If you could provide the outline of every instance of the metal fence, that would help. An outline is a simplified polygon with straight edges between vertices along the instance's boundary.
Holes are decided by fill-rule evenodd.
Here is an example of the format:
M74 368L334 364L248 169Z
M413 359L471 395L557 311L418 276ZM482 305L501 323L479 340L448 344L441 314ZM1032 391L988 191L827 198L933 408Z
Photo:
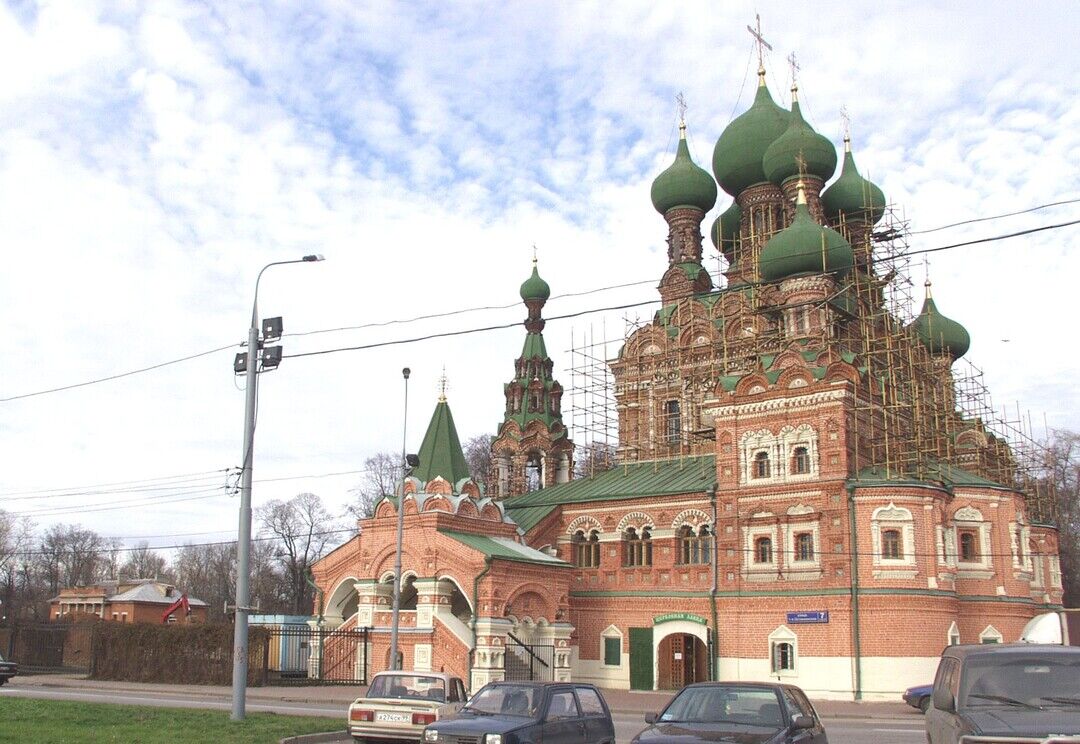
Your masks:
M505 679L515 681L533 680L542 681L554 681L554 645L526 644L512 634L508 634L508 641L505 647L504 666Z
M356 685L367 685L370 663L370 637L368 628L329 629L295 625L262 626L268 634L263 680L265 684L274 685L331 684Z
M96 623L46 623L42 624L22 624L3 629L0 639L0 647L4 652L4 657L19 663L20 671L42 673L87 673L91 672L93 641Z

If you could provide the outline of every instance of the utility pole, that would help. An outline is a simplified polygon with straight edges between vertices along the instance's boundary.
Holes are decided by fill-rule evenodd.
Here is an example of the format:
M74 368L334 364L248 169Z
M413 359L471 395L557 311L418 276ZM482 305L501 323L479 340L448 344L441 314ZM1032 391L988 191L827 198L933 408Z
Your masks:
M260 341L257 306L258 288L263 272L272 266L296 263L323 261L322 255L309 255L297 260L275 262L265 265L257 276L246 352L237 354L234 363L234 374L245 374L246 384L243 448L237 554L237 577L234 637L231 720L245 719L247 677L248 673L248 615L250 611L250 558L252 513L251 496L253 461L253 446L257 397L257 366L262 345ZM275 369L281 362L281 346L267 348L262 355L263 369ZM281 337L282 324L280 317L264 321L265 340L275 340Z
M411 372L410 368L406 367L402 370L404 382L404 400L401 489L398 496L396 544L390 646L390 670L400 670L398 643L402 564L405 482L410 470L406 449L407 410L408 400L408 382Z

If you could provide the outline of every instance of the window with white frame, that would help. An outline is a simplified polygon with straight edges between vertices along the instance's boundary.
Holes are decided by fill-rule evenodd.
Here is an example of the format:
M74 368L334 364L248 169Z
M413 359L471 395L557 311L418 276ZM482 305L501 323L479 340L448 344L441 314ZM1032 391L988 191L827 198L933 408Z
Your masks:
M957 625L955 621L953 621L950 626L947 635L947 645L960 645L960 633Z
M770 671L773 676L794 676L797 671L798 648L797 637L790 629L782 625L773 631L768 637L770 654Z
M988 625L980 634L979 638L981 644L999 644L1003 642L1003 635L992 625Z
M1062 589L1062 578L1059 555L1051 555L1048 558L1049 562L1050 586L1057 589Z
M777 577L778 560L777 527L775 515L769 512L758 512L751 519L761 520L755 525L743 527L744 553L744 571L750 578L758 580L773 579Z
M601 648L603 663L606 666L621 666L622 660L622 646L623 636L618 627L613 624L607 627L601 635Z
M958 567L962 570L989 570L992 566L991 547L991 524L983 518L981 511L971 505L958 509L953 516L956 535Z
M815 556L813 534L808 532L795 533L795 560L801 562L806 562L813 561Z
M771 564L774 562L773 557L773 550L771 537L765 536L761 536L754 539L754 562L758 564Z
M1031 539L1029 526L1021 519L1016 522L1010 523L1010 538L1013 561L1013 568L1020 571L1033 572L1031 552L1029 548Z
M766 451L759 451L754 454L753 462L752 475L753 479L766 479L770 477L771 471L769 453Z
M813 570L820 569L820 552L818 547L820 543L818 516L813 507L797 503L786 510L787 519L783 527L785 543L785 561L795 572L789 578L813 578L816 574Z
M767 429L746 432L742 435L740 455L742 482L756 485L765 482L780 482L810 480L818 475L817 433L808 423L797 426L783 426L777 434Z
M891 502L874 510L871 517L871 528L873 564L879 575L884 571L901 571L908 575L914 575L913 571L916 565L914 552L914 521L910 510L900 507Z

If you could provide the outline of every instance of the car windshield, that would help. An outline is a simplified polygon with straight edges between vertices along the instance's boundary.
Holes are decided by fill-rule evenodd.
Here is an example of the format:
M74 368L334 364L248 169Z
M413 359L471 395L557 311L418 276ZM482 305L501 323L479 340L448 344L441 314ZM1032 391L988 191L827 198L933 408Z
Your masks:
M722 722L774 728L783 727L782 710L776 692L770 688L704 686L684 688L672 701L659 717L660 722L713 723Z
M376 675L365 697L372 698L397 698L401 699L420 698L442 702L446 702L446 691L444 682L441 678L432 676L409 674Z
M1055 700L1080 698L1080 654L1042 654L1035 651L1029 654L991 654L972 656L966 661L960 684L958 702L960 706L980 707L985 706L1013 706L1040 707L1069 704Z
M465 709L482 714L494 714L536 718L540 696L538 688L530 686L505 684L485 686L469 701Z

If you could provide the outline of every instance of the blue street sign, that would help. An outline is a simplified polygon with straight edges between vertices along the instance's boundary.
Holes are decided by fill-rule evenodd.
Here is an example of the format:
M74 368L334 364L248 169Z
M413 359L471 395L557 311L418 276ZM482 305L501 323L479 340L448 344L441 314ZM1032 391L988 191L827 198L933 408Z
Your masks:
M789 624L829 623L829 611L804 611L802 612L786 612L787 622Z

